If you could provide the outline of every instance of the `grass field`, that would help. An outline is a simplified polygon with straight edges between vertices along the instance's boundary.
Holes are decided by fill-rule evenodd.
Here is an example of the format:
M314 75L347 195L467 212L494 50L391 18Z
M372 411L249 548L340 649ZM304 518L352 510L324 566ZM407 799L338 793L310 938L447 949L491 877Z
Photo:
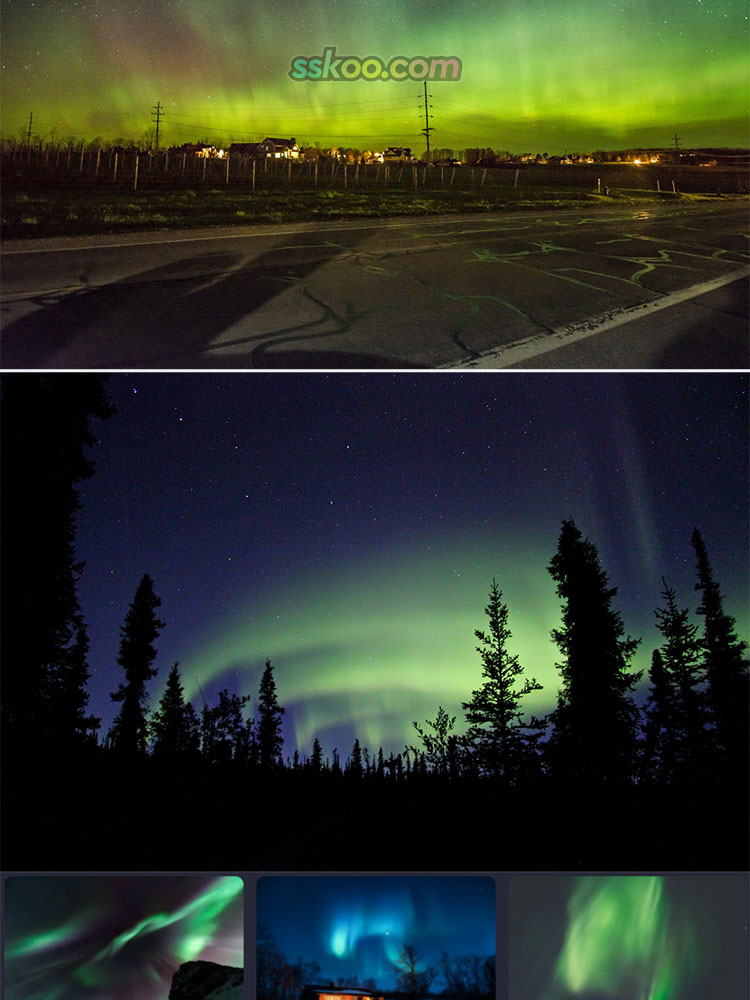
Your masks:
M298 222L342 218L378 218L402 215L421 215L515 210L593 208L601 204L644 205L670 201L712 200L720 196L660 194L643 190L614 190L608 195L586 192L578 188L553 187L513 188L475 188L469 191L452 188L422 189L277 189L254 191L235 189L126 190L101 187L75 189L13 190L3 195L1 215L3 239L85 234L129 232L152 229Z

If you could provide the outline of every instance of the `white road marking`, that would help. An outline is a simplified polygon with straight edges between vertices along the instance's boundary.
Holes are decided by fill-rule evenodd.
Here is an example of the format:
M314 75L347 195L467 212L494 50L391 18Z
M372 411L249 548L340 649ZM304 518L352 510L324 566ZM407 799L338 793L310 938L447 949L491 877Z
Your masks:
M463 369L502 368L528 360L635 320L694 298L750 275L750 268L744 267L717 278L696 284L668 294L658 299L628 307L611 310L599 316L567 324L556 329L551 333L540 333L492 350L479 357L439 367L446 369Z

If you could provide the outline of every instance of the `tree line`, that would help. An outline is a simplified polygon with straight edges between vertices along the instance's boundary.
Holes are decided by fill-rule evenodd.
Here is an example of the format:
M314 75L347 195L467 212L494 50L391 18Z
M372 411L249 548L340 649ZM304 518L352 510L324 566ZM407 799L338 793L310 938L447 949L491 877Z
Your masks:
M217 867L213 811L225 816L219 846L234 867L242 856L261 869L319 868L325 857L336 869L379 867L462 867L498 867L497 858L529 859L530 866L579 867L583 857L608 867L689 866L700 856L706 869L747 867L748 669L745 643L738 635L699 529L693 531L696 607L692 613L665 578L654 618L661 637L646 673L631 665L640 641L627 634L596 547L570 518L563 521L548 568L561 603L560 624L553 630L559 680L552 710L540 718L525 710L526 698L541 685L511 648L510 613L497 580L490 584L485 625L474 632L482 679L462 704L462 722L439 704L433 719L413 722L413 741L395 753L366 747L360 740L328 757L319 742L284 754L283 717L271 660L266 661L257 693L222 691L196 708L186 697L178 663L171 667L159 701L151 705L148 689L155 676L161 602L151 575L143 574L120 629L120 680L110 695L118 711L107 733L89 709L88 635L76 588L83 569L74 548L80 484L93 474L94 422L113 416L103 376L7 375L2 384L0 515L2 531L2 724L5 840L17 857L34 857L33 867L59 867L75 856L78 868L109 864L115 855L135 868L165 867L183 851L187 867ZM132 803L155 816L151 839L128 837ZM526 822L506 822L500 832L487 819L493 809L512 809ZM55 811L58 833L52 842L44 834L50 811ZM175 822L189 825L190 837L174 842ZM701 810L690 809L695 795L703 796ZM355 824L357 834L331 834ZM401 829L419 830L419 836L401 837ZM556 834L546 834L552 816Z
M443 997L453 1000L489 1000L496 996L496 957L473 953L464 955L450 955L444 951L436 964L426 964L412 944L404 943L397 959L391 963L396 983L395 989L384 990L373 977L361 978L353 974L344 975L334 981L322 978L320 965L314 961L306 961L301 957L291 960L280 951L274 937L265 925L259 923L256 933L256 970L255 987L258 1000L299 1000L306 986L329 987L333 992L337 988L349 988L369 991L376 996L387 996L389 1000L416 1000L416 998ZM433 986L438 976L442 976L444 987L437 991Z
M456 718L439 705L435 719L413 724L418 739L398 753L370 752L357 738L343 762L337 748L326 758L316 736L309 753L283 757L282 718L271 661L266 661L253 713L248 711L250 696L221 690L214 704L204 703L200 714L185 697L178 663L171 668L159 705L149 712L147 685L155 677L156 641L164 623L157 617L161 602L148 573L141 579L120 631L119 663L124 677L110 698L121 707L108 734L99 738L100 720L87 713L88 640L75 586L83 568L74 555L75 518L80 505L77 484L95 471L86 453L93 442L90 420L113 414L101 379L90 376L6 378L3 389L3 731L12 742L29 741L57 752L86 749L122 756L147 756L162 764L201 760L207 764L377 781L433 777L446 781L483 777L510 788L552 777L556 783L607 789L631 783L680 784L716 780L741 784L748 776L748 664L735 621L727 612L700 530L693 531L700 627L665 579L655 618L662 640L650 663L647 701L639 708L633 694L643 674L630 666L639 641L628 635L613 601L616 595L594 545L570 518L562 523L557 550L547 567L561 602L561 624L551 633L559 652L557 706L543 719L526 714L522 705L527 695L542 688L510 650L509 610L496 580L490 585L486 628L475 631L483 681L462 704L465 731L456 733Z

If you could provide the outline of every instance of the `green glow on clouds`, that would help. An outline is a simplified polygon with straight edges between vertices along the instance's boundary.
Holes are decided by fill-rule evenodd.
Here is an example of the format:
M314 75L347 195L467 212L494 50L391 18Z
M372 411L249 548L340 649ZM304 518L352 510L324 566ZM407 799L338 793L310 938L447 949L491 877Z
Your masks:
M199 126L223 141L288 133L303 141L377 148L400 140L422 150L416 83L319 83L291 81L287 75L293 56L319 54L325 45L335 45L339 53L361 56L457 55L464 63L463 81L431 84L436 146L491 145L499 149L557 151L634 144L668 145L676 128L687 145L747 143L747 5L736 0L667 0L657 4L626 0L597 7L588 0L561 0L553 5L512 0L500 6L485 0L467 6L384 0L363 3L303 2L287 8L233 2L188 0L180 5L98 5L69 9L43 2L6 15L2 84L4 128L16 133L32 109L41 132L138 136L151 125L150 108L159 99L165 107L164 137L167 144L198 138Z

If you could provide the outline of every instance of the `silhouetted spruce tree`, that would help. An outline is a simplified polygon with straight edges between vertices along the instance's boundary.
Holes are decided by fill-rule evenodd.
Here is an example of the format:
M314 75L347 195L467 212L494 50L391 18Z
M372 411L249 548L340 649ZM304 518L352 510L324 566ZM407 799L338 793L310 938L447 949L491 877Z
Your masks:
M607 574L601 567L596 547L585 539L572 519L563 522L557 552L547 568L557 585L557 594L562 600L562 628L553 630L552 635L563 656L557 667L563 679L557 706L550 717L554 727L548 746L550 769L559 783L589 788L617 786L633 779L636 762L636 730L638 711L629 694L642 674L627 669L639 641L625 637L621 615L612 608L612 600L618 590L609 586Z
M669 743L666 749L671 771L666 780L694 781L705 767L707 715L703 696L699 688L703 678L700 643L697 637L698 627L689 621L689 610L677 608L674 591L663 579L664 589L661 593L666 604L655 612L658 627L665 641L660 649L662 669L665 676L662 680L669 689L665 697L665 707L668 712L668 728L664 734Z
M356 779L362 778L363 774L362 754L358 738L355 738L350 761L347 770L349 775Z
M224 688L219 692L217 703L213 706L204 706L201 728L201 754L208 763L226 766L233 761L238 764L246 764L252 761L253 753L253 734L251 721L246 721L243 716L245 706L250 701L250 697L230 694L228 689Z
M430 770L437 775L446 776L449 771L449 755L451 751L451 732L455 726L456 716L451 717L443 707L439 705L437 715L434 721L424 720L430 731L422 729L416 722L411 723L419 735L424 747L424 751ZM413 753L421 753L418 747L408 747Z
M472 693L471 701L462 704L469 726L463 742L476 757L480 772L491 775L508 785L515 785L529 769L528 758L535 753L535 745L541 735L542 724L533 718L525 723L519 704L524 695L543 688L534 678L526 679L520 688L516 688L517 678L524 672L517 655L511 655L506 648L511 634L508 624L508 607L502 601L502 593L493 579L485 612L489 620L489 633L476 629L474 634L481 644L476 647L482 659L484 684Z
M660 649L655 649L652 654L651 666L649 670L650 690L645 707L645 716L642 773L643 780L658 784L666 784L672 781L675 770L674 724L673 720L675 695L672 679L666 672Z
M310 762L310 768L314 775L318 775L321 773L323 764L322 752L322 748L317 737L315 737Z
M171 670L158 708L154 713L149 723L149 728L152 741L152 752L154 759L172 765L176 763L188 764L196 758L200 745L200 734L198 717L191 703L185 701L178 663L175 663Z
M260 767L266 770L279 766L281 762L283 743L281 728L281 721L285 709L279 705L277 696L273 670L270 660L266 660L264 672L261 679L259 692L258 709L257 737Z
M11 374L3 377L0 422L2 468L0 474L0 531L2 538L0 590L0 660L2 664L2 728L4 747L12 756L37 750L43 756L89 742L100 721L86 714L88 667L86 662L87 640L76 587L84 565L75 556L76 515L80 507L79 483L93 475L94 465L86 453L96 442L92 427L94 419L106 419L114 412L104 390L104 377L93 375L59 375Z
M148 733L146 715L147 694L146 682L156 676L157 670L152 666L156 656L154 642L165 624L156 617L156 611L161 605L161 599L154 594L152 577L145 573L139 584L122 628L118 663L125 672L125 680L111 696L113 701L121 702L122 706L109 734L110 744L117 752L128 755L143 754L146 750Z
M737 784L746 794L748 779L748 762L750 758L749 727L750 714L748 662L745 658L747 644L737 636L735 619L724 611L724 598L712 570L701 534L697 528L693 531L692 544L696 554L698 579L695 588L703 595L697 613L705 618L701 641L708 697L714 730L713 735L717 757L714 766L724 781Z

